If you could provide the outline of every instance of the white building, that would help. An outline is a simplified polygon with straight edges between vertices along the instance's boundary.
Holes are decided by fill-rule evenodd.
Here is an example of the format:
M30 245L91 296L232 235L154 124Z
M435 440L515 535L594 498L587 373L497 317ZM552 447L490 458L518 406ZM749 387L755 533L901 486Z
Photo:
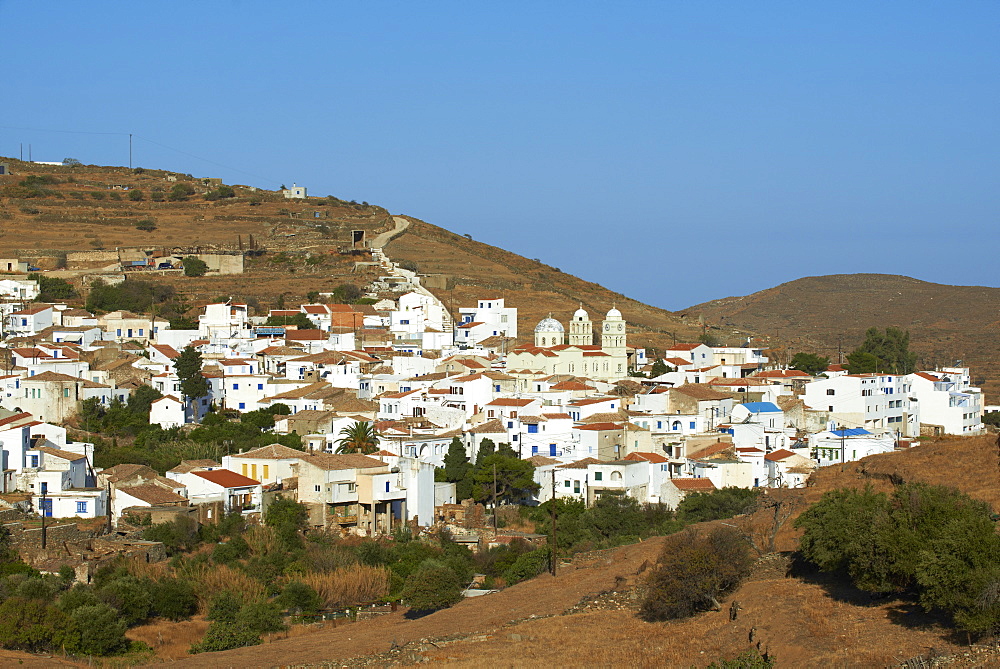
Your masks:
M935 372L917 372L906 377L912 385L910 391L912 396L919 400L920 414L920 422L925 431L941 434L968 435L982 434L986 430L982 421L983 405L982 391L978 388L972 387L968 368L944 368Z
M907 436L919 436L920 413L919 403L910 401L911 382L909 377L887 374L850 374L833 378L821 379L806 384L803 399L809 408L829 412L831 420L845 427L859 427L878 433L887 431Z
M517 337L517 309L505 307L504 298L480 299L476 308L459 308L460 318L455 331L455 344L473 346L490 337L497 336L513 338Z

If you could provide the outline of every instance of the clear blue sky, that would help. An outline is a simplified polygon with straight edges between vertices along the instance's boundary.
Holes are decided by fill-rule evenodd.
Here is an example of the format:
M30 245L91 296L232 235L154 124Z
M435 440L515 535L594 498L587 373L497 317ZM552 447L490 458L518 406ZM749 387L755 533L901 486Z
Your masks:
M0 154L17 156L20 143L31 144L35 160L78 159L89 164L128 164L127 137L9 129L135 133L134 164L272 188L295 181L313 193L375 203L545 262L655 305L678 309L713 298L745 294L806 275L861 272L899 273L942 283L1000 285L995 266L1000 208L1000 3L994 2L544 2L15 2L0 0L3 59Z

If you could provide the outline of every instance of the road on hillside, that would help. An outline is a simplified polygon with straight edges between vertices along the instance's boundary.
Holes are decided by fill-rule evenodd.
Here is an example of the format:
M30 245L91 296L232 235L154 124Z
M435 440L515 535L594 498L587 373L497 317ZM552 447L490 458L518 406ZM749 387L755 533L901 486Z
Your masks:
M379 235L371 242L370 247L373 248L381 248L389 242L390 238L406 229L410 225L410 221L404 218L394 215L393 220L396 226L391 230Z

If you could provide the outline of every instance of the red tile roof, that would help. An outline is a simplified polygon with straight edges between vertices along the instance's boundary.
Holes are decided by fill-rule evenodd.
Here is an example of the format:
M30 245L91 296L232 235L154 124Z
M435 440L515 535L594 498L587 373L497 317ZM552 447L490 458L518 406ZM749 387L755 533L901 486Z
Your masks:
M710 479L704 478L674 478L669 481L679 490L687 492L709 492L717 489Z
M217 470L193 472L193 474L221 486L228 488L255 486L260 484L260 482L232 471L224 469Z
M765 456L765 460L772 461L780 461L785 459L796 454L791 451L786 449L780 449L766 455Z
M624 457L624 460L639 461L645 461L653 463L663 463L668 462L668 459L662 455L650 452L634 452Z

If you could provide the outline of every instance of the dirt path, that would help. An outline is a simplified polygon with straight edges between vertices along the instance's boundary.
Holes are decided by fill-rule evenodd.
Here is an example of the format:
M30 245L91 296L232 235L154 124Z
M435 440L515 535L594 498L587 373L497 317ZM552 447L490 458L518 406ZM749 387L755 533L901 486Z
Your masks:
M399 233L409 227L410 221L404 218L397 216L393 216L393 220L395 224L394 229L380 234L372 240L371 245L370 243L371 248L381 248L385 246L393 236Z

